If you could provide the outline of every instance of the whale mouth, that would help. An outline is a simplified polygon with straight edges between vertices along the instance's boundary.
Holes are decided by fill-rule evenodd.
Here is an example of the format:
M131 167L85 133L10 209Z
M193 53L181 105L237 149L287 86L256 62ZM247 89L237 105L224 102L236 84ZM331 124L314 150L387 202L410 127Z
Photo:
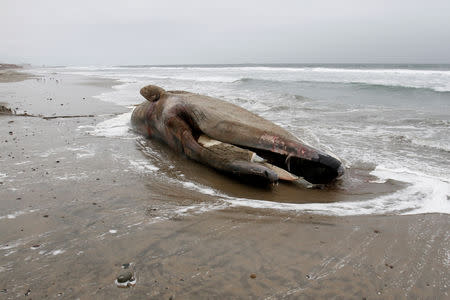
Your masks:
M203 134L196 139L198 144L212 152L225 161L241 161L249 163L248 167L255 165L265 168L270 172L274 173L277 180L288 181L295 181L301 178L313 184L328 184L339 178L343 175L344 171L341 161L330 155L320 153L316 160L307 159L291 155L284 155L276 152L237 145L227 143L213 139Z
M291 155L285 155L270 151L253 148L247 148L251 151L253 151L269 163L298 176L313 184L327 184L333 182L334 180L343 177L344 169L341 162L333 156L322 153L318 153L318 159L313 160Z

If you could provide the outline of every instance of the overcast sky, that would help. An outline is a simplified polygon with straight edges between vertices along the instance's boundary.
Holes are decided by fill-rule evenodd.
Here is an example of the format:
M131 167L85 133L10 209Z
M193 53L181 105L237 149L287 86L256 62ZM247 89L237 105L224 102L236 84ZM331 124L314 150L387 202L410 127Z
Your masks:
M237 63L363 63L450 63L450 0L397 1L372 0L291 0L256 1L234 0L166 0L162 1L140 0L0 0L0 62L29 63L40 65L99 65L154 64Z

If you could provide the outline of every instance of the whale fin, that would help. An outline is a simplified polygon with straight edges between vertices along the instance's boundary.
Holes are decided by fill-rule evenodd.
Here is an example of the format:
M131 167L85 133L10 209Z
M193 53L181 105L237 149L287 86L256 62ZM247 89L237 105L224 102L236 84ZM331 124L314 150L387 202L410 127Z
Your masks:
M239 148L229 144L224 144L219 141L212 140L205 136L200 140L201 144L193 137L191 129L185 121L180 118L175 117L168 120L167 125L168 133L172 136L168 141L172 148L184 153L188 157L218 170L240 178L245 181L256 184L265 185L276 183L279 179L277 173L262 164L251 162L251 151ZM224 154L232 155L230 157L224 157ZM240 159L235 160L237 155ZM208 147L203 146L202 144L208 145Z
M153 85L149 85L142 88L141 87L140 93L145 99L151 102L154 102L160 99L161 95L165 93L166 92L163 88Z

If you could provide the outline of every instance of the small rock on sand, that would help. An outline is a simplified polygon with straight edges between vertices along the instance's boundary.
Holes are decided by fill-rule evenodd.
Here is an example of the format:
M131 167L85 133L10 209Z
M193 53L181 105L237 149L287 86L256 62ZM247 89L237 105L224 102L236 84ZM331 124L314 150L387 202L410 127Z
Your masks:
M130 263L125 263L123 264L122 265L123 270L124 269L128 269L130 267Z
M120 283L123 283L128 281L132 279L132 273L128 271L129 272L125 272L121 274L117 277L117 281Z
M136 282L136 280L133 275L132 272L128 271L123 273L122 273L119 275L115 281L117 287L124 288L131 287L135 286Z

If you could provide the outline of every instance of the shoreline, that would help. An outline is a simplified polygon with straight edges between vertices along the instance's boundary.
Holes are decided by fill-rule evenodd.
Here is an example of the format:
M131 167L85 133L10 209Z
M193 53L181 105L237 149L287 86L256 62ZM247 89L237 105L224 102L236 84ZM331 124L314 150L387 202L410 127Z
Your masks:
M9 300L28 294L34 298L62 296L66 298L136 298L165 299L174 296L182 299L215 298L264 298L268 299L325 298L354 298L383 299L406 298L448 298L450 238L448 224L450 218L447 214L389 215L340 217L244 207L230 207L197 213L195 208L217 204L217 197L170 185L156 175L161 170L148 170L142 163L147 159L130 139L114 139L96 136L89 133L97 124L110 118L111 114L127 113L126 108L92 97L111 90L115 82L107 79L95 79L72 75L53 75L0 84L0 93L13 109L35 115L44 114L48 119L0 115L1 134L0 171L0 227L0 294ZM188 179L204 174L199 183L206 185L210 179L212 186L227 185L227 189L234 189L240 185L171 153L163 153L161 158L177 163ZM138 280L135 287L120 289L115 286L114 280L127 264ZM141 167L141 173L132 170L133 163ZM317 191L317 198L324 197L324 191ZM248 195L261 192L248 189ZM174 174L179 170L161 169Z
M18 72L17 69L0 69L0 83L10 83L28 80L29 79L37 78L37 76L29 73L23 72ZM22 69L19 70L23 71Z

